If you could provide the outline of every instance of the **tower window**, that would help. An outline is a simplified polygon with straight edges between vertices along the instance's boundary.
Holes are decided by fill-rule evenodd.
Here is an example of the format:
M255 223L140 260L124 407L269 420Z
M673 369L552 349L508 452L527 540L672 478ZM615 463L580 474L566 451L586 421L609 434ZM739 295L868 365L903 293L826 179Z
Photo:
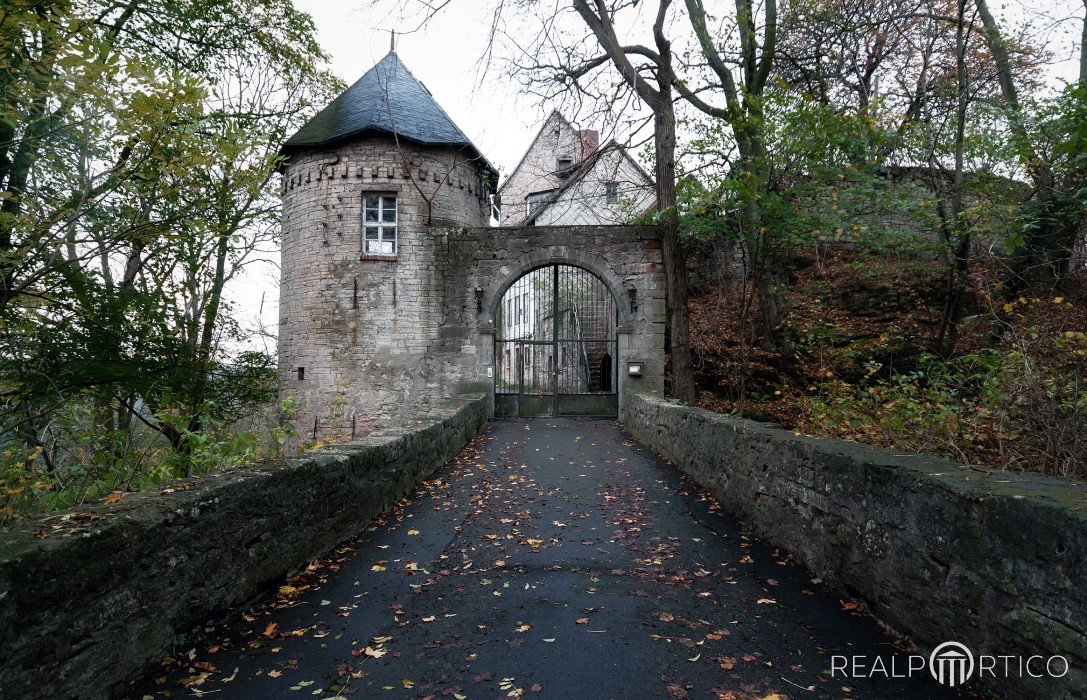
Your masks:
M571 158L558 158L556 164L556 169L561 172L567 170L572 167L573 162Z
M305 378L305 368L303 367L298 367L297 370L297 379L300 380L304 380Z
M606 182L605 185L606 202L609 204L619 204L619 191L618 182L611 181L613 182Z
M364 200L364 245L363 250L364 254L397 255L397 199L395 195L365 195Z

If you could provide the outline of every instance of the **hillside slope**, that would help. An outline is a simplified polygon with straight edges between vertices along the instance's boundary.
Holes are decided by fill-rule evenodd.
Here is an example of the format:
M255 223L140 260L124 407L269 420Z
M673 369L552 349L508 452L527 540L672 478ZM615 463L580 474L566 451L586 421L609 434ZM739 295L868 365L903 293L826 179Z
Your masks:
M818 257L795 257L786 292L796 350L790 358L762 351L752 341L757 326L749 291L738 285L704 288L690 298L691 332L701 407L776 423L808 433L845 438L907 450L937 453L975 464L1087 477L1087 271L1072 276L1061 290L1037 289L1008 302L999 295L997 261L979 262L971 281L971 307L953 358L938 358L929 351L943 307L941 261L837 251Z

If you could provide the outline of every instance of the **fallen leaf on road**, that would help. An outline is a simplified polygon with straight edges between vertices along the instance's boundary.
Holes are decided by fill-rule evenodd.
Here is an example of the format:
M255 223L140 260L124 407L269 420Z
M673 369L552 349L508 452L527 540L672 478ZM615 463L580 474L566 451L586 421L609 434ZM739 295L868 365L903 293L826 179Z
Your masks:
M761 598L757 600L757 604L776 604L777 601L773 599L765 598Z
M589 618L585 617L581 618L576 619L576 624L588 624L590 620Z
M272 638L275 634L278 627L278 624L274 622L269 622L264 632L264 635L269 638Z
M271 670L267 675L271 678L277 678L281 676L282 675L280 671L276 670Z
M658 619L663 622L670 622L675 619L673 614L665 612L663 612L658 615Z
M678 700L685 700L689 696L687 690L682 686L678 684L670 684L667 688L670 695Z

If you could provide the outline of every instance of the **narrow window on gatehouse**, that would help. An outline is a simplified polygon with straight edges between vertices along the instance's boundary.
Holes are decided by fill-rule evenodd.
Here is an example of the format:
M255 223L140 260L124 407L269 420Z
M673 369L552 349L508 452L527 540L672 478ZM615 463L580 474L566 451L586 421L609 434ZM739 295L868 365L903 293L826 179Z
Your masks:
M364 254L397 255L397 199L395 195L365 195L364 200L364 246L363 250Z

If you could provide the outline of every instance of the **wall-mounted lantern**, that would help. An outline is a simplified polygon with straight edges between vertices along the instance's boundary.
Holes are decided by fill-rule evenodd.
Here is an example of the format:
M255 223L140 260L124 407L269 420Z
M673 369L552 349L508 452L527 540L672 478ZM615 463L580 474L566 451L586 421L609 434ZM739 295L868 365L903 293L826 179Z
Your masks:
M637 294L637 290L634 286L627 288L627 294L629 298L630 306L630 312L634 314L637 310L637 304L636 300Z
M477 285L474 290L477 308L477 314L482 313L483 309L483 305L484 289L480 286Z
M628 376L633 377L642 377L644 374L644 362L640 361L628 361Z

